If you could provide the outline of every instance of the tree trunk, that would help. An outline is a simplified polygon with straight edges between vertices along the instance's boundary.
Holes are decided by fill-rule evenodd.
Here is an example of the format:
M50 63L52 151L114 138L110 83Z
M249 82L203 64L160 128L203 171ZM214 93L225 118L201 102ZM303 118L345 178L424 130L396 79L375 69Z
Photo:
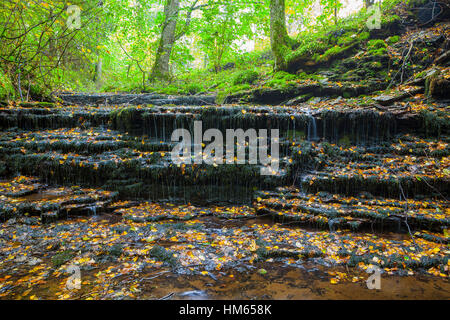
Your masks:
M289 39L286 26L285 11L285 0L270 0L270 30L271 46L275 59L275 70L278 71L282 70L286 70L287 66L285 57L289 50L288 45Z
M99 55L98 60L95 66L95 71L93 81L97 84L99 84L101 82L102 74L102 59Z
M157 51L155 60L150 77L150 79L169 79L169 66L170 58L173 46L176 39L175 33L177 25L180 1L181 0L167 0L164 7L165 18L164 23L162 29L160 42Z

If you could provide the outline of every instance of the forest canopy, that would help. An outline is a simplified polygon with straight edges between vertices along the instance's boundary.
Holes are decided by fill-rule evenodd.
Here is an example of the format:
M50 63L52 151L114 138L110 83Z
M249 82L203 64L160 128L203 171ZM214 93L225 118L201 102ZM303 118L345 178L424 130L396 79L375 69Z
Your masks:
M288 64L305 54L312 55L327 44L316 40L335 31L343 34L348 30L367 31L367 22L374 12L367 9L374 4L369 1L351 0L347 1L333 0L235 0L231 1L213 0L76 0L71 2L59 0L4 0L0 5L0 66L1 96L23 100L44 98L54 91L68 90L83 91L131 91L136 92L164 90L168 93L194 93L212 88L220 89L221 83L216 79L225 79L228 84L240 85L252 82L252 72L268 74L281 70L296 73ZM385 20L393 19L389 11L399 0L386 0L373 6L381 8L381 18ZM242 74L216 74L235 67Z

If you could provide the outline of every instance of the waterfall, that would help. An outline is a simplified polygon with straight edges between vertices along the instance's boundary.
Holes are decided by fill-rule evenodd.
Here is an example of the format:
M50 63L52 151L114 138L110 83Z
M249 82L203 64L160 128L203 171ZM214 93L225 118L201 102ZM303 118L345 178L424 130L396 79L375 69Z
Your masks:
M307 114L309 119L308 123L308 127L307 140L310 141L316 141L318 140L317 131L317 127L315 118L308 112Z
M91 206L87 208L92 214L94 216L98 215L96 214L96 210L98 208L94 205L95 206Z

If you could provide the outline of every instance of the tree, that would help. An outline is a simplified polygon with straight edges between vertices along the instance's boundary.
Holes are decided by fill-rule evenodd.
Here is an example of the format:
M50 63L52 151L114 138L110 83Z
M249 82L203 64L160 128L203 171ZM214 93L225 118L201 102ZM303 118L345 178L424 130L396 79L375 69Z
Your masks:
M101 7L97 0L89 0L85 1L77 0L72 3L79 8L80 25L75 28L69 27L72 15L65 0L54 0L49 3L45 2L10 0L0 2L0 41L1 45L0 52L0 72L7 75L19 98L25 100L31 98L40 98L41 93L50 89L55 83L60 84L64 71L89 69L91 65L89 59L93 49L98 41L99 34L98 30L102 29L101 23L96 24L92 23L97 16L101 15Z
M176 38L175 34L178 20L178 14L179 10L180 2L179 0L167 0L164 6L164 11L165 19L163 23L160 40L150 78L154 79L156 78L160 78L164 79L168 77L169 73L169 63L172 50Z
M286 61L286 56L289 51L289 48L291 41L288 35L286 26L285 7L285 0L270 0L270 34L271 46L275 59L275 64L274 69L277 71L286 70L287 66Z
M170 75L169 64L173 47L176 41L186 34L189 28L192 18L192 12L209 4L198 5L197 7L198 0L195 0L191 6L187 8L186 20L183 27L177 32L177 26L179 18L180 6L180 0L166 0L164 7L164 16L165 16L161 31L161 35L153 66L150 77L150 79L168 79Z
M254 38L255 33L264 34L263 28L266 24L268 15L267 6L264 2L244 0L230 0L227 2L216 2L216 5L212 5L202 11L202 17L197 25L198 29L196 33L199 38L199 46L208 58L216 72L221 71L223 61L242 50L242 43L238 42Z

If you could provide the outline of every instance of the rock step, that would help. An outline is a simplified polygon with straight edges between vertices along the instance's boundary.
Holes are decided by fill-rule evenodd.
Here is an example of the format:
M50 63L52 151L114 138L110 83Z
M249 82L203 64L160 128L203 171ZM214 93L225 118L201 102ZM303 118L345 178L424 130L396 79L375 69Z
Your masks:
M325 192L321 192L314 194L306 194L292 188L281 188L276 192L270 191L266 192L262 191L256 194L255 206L258 213L271 215L283 221L293 221L328 228L366 229L374 227L383 229L400 230L407 231L407 224L414 230L426 230L442 232L450 226L450 207L449 202L431 199L402 201L386 198L375 198L367 194L363 194L359 197L346 197Z
M325 105L314 109L303 107L245 107L241 106L187 107L152 107L146 106L124 107L111 106L105 107L62 106L54 108L46 108L0 107L0 129L20 128L26 130L36 130L79 127L86 128L101 126L138 135L146 135L157 140L169 141L174 129L185 128L193 132L193 121L202 121L204 131L210 128L216 128L222 131L229 129L279 129L282 137L308 137L315 127L317 137L336 143L343 138L348 139L353 143L372 143L391 139L396 133L415 133L433 137L448 131L450 124L446 115L437 108L434 112L421 110L408 112L380 111L375 108L364 108L348 105L343 106Z
M66 104L89 105L140 105L144 104L161 105L166 105L170 104L177 105L211 105L215 104L216 97L215 95L177 96L149 93L150 94L139 94L117 93L97 93L93 94L79 93L63 93L65 92L55 95L59 98Z
M27 193L17 193L13 196L0 195L0 215L3 219L7 219L25 216L40 216L43 222L53 221L55 219L66 217L69 215L93 215L103 213L107 206L113 199L117 197L117 193L113 192L93 189L81 188L77 186L68 187L53 188L42 185L39 189L30 190L30 181L37 180L35 177L21 177L23 183L19 182L17 178L11 180L10 184L12 189L17 191L22 190L27 191Z
M183 205L168 203L163 204L147 202L143 202L138 205L126 208L117 209L112 213L120 215L125 219L137 222L151 222L163 220L190 220L198 217L207 216L213 216L225 219L231 219L250 218L257 217L254 208L247 206L213 206L205 207L190 205Z
M317 143L302 143L294 147L293 158L293 172L297 171L299 183L305 192L314 193L322 191L352 195L365 191L375 195L379 195L388 197L399 196L413 197L422 195L447 196L450 182L450 163L448 138L430 141L408 135L397 137L390 142L381 143L377 146L339 146L325 142Z
M289 176L289 161L283 158L280 162L280 169L276 175L262 175L263 166L250 164L215 165L201 164L174 164L171 160L170 152L147 152L127 149L113 151L89 155L82 155L74 153L47 152L41 153L28 152L11 154L7 152L1 155L4 162L3 174L11 175L17 172L30 175L37 175L44 181L50 181L57 184L91 186L121 192L123 196L149 197L155 200L162 196L167 197L182 197L195 196L195 191L207 198L209 193L214 200L217 196L222 196L224 200L231 200L238 190L242 193L240 199L245 198L248 202L252 196L254 188L270 188L285 184ZM220 190L221 187L225 190L235 189L236 192L229 193Z
M0 153L7 154L33 152L41 153L55 151L65 153L74 153L82 155L89 155L107 152L131 153L140 151L143 152L162 152L169 153L178 144L175 142L167 142L144 136L134 136L123 133L119 131L95 127L88 129L78 129L80 128L46 130L38 131L8 130L7 132L0 132ZM280 156L284 157L292 152L292 140L280 137L279 142L279 147ZM245 153L247 160L251 145L245 149ZM223 148L223 154L226 154L226 139ZM237 152L238 145L235 141L235 155ZM196 144L192 143L191 153ZM270 140L267 145L270 146Z

